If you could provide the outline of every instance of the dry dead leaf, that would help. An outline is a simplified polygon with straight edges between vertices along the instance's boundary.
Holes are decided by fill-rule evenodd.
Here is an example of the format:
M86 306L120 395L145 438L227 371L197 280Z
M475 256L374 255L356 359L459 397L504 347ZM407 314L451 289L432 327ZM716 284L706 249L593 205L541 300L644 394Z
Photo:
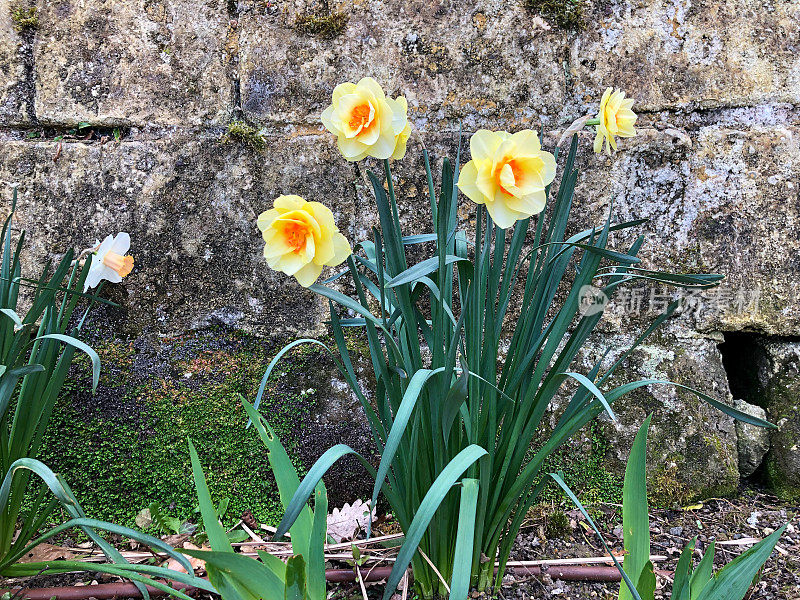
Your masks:
M19 562L26 563L42 562L62 559L67 560L73 559L76 555L66 548L43 543L37 546L30 552L21 558Z
M174 558L170 558L165 564L166 568L179 572L186 573L186 569ZM189 562L192 566L195 572L202 570L205 571L205 561L197 558L187 556ZM189 542L185 542L182 546L184 549L195 550L209 551L212 549L207 546L199 547Z
M328 515L327 520L328 535L337 543L355 539L356 534L361 531L365 531L371 519L374 521L375 517L370 510L369 504L359 499L351 504L346 504L340 509L335 509Z

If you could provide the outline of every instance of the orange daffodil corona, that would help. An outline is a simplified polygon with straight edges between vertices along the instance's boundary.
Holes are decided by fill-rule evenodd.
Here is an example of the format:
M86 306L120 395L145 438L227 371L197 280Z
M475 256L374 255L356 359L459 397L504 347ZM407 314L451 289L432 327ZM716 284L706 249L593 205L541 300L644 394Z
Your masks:
M338 85L333 92L332 103L321 115L322 122L326 129L337 136L338 148L345 159L352 162L371 156L378 159L400 159L405 155L407 143L411 130L407 117L407 102L403 96L393 99L387 97L379 84L373 78L367 77L354 84L349 82Z
M594 143L594 151L599 154L602 150L604 141L606 153L610 155L610 148L617 149L615 137L632 137L637 134L634 126L637 116L632 109L634 101L632 98L625 98L624 92L607 87L601 99L599 113L593 121L596 125L596 137Z
M347 239L341 234L335 224L332 212L320 202L308 202L296 195L283 195L274 200L274 208L260 214L257 223L265 242L264 253L270 268L295 277L302 286L307 287L313 284L319 276L323 266L336 266L345 261L352 251Z
M502 131L479 130L470 139L471 160L463 167L457 184L460 190L475 203L484 204L495 223L502 228L508 228L516 222L541 212L545 206L545 189L555 178L556 163L553 154L542 150L538 136L533 130L525 130L512 134Z

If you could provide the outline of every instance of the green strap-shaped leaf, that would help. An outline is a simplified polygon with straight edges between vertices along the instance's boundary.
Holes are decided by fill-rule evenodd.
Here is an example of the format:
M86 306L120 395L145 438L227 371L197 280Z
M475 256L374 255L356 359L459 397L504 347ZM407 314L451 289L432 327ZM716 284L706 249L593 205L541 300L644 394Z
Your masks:
M623 530L625 554L623 567L633 581L639 581L644 569L650 561L650 541L649 518L646 484L646 454L647 436L652 414L646 419L637 432L626 466L623 489ZM619 598L623 600L630 600L632 596L626 586L621 586ZM640 596L647 597L639 587Z
M691 392L712 406L724 413L736 419L745 423L765 428L776 429L776 426L766 421L738 410L719 401L698 390L685 385L666 380L650 379L644 379L619 386L605 395L608 401L612 402L624 395L638 388L650 385L659 384L673 386Z
M96 391L97 386L99 382L100 369L101 367L99 355L87 344L72 336L61 334L46 334L36 338L37 340L46 339L54 339L66 344L70 345L82 351L88 355L92 363L92 392Z
M695 599L699 596L701 591L713 576L713 565L715 554L715 543L713 540L708 547L703 557L693 573L690 580L690 598Z
M327 536L328 499L325 484L321 481L316 485L313 523L307 559L306 582L308 600L326 600L326 586L325 569L324 546Z
M211 578L211 570L207 569L214 585L225 600L230 599L220 587L224 587L240 597L251 600L282 599L284 594L284 581L278 578L274 572L264 564L250 557L232 552L223 552L182 549L181 552L204 561L208 567L216 570L215 577ZM222 586L218 586L218 581L223 581Z
M327 450L314 464L299 485L296 491L289 502L284 504L285 514L278 526L273 539L278 540L287 532L304 509L310 510L306 504L311 494L323 476L334 463L344 456L351 454L355 455L364 464L369 464L361 455L345 444L338 444Z
M9 577L33 577L39 575L45 570L50 575L80 571L88 571L108 574L131 580L144 588L144 584L151 586L183 600L193 599L174 587L169 587L158 579L167 579L186 585L199 588L211 593L218 591L211 584L203 579L165 568L148 565L114 564L96 564L79 561L56 560L47 562L31 563L18 563L8 568L4 573ZM145 575L149 575L159 578L154 579Z
M387 282L386 287L391 288L413 282L438 270L440 265L439 256L434 256L418 263L400 273ZM444 260L445 265L468 260L454 255L446 255Z
M233 553L233 549L225 531L218 519L216 510L212 501L205 477L195 448L191 440L188 440L192 469L201 514L210 545L215 552L226 552Z
M17 313L13 310L9 308L1 308L0 312L8 318L12 320L17 327L21 328L23 327L23 323L21 319Z
M691 570L693 553L696 543L696 537L686 545L681 553L675 572L672 591L672 600L690 600L690 581L689 577Z
M305 563L303 557L298 555L288 559L286 569L285 593L284 600L306 600Z
M434 375L444 371L444 366L434 370L426 369L421 369L414 373L405 392L386 441L377 472L370 507L376 507L377 499L398 447L407 427L408 422L425 383ZM368 527L367 538L371 533L371 523Z
M284 355L292 349L301 344L312 344L317 345L325 349L334 359L336 355L328 346L316 339L304 338L292 342L283 347L270 362L261 380L256 398L253 404L254 408L258 409L261 401L270 375L277 364ZM252 422L248 421L247 427L249 428Z
M13 369L0 371L0 416L5 415L7 409L10 403L10 400L20 378L32 373L44 371L44 366L40 364L31 364Z
M442 429L443 441L447 441L454 421L460 410L467 398L469 377L469 373L463 369L461 374L452 385L441 407L442 413Z
M286 512L301 484L295 468L279 439L266 420L245 399L240 397L244 407L255 427L258 434L268 451L268 459L274 473L278 487L281 502ZM311 509L305 505L305 501L298 507L291 524L292 542L293 551L297 554L307 554L312 528L312 518ZM316 481L311 485L306 500L316 485Z
M444 468L428 490L412 520L405 537L405 541L396 558L395 564L388 579L384 594L383 600L388 600L392 596L416 551L429 523L444 498L465 470L483 456L488 454L486 450L474 444L467 447L457 454Z
M458 526L454 555L455 559L450 587L450 600L465 600L468 595L471 576L471 559L473 552L475 523L479 486L478 479L464 478L462 482Z
M703 589L697 600L742 600L766 561L770 556L775 546L786 528L785 524L784 526L723 567Z
M653 564L649 559L643 569L637 582L637 591L644 600L654 600L654 594L656 587L656 581Z
M600 401L606 411L615 422L617 419L611 407L609 402L600 390L596 386L594 383L585 376L579 373L569 372L561 374L564 376L573 378Z
M49 530L44 534L32 541L11 559L18 559L31 551L36 547L64 531L74 527L89 527L96 530L101 530L120 535L167 554L178 561L188 572L192 572L192 567L187 559L168 544L152 536L123 526L88 518L74 518Z

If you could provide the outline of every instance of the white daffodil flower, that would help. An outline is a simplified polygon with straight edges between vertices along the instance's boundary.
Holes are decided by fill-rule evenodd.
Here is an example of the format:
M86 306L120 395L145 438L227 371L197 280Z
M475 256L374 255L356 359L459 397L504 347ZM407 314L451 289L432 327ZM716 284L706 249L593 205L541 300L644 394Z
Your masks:
M116 236L110 235L101 242L97 241L92 251L92 262L84 286L84 292L99 285L101 281L106 280L114 283L118 283L131 272L134 262L133 256L126 255L130 247L130 235L125 232L120 232Z

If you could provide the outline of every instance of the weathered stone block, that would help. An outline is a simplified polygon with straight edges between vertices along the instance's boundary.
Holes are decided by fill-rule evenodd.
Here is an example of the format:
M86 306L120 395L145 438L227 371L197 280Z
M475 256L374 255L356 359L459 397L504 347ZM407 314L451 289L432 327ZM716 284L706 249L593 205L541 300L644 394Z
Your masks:
M553 116L561 110L566 94L564 68L566 36L562 32L547 31L519 4L496 0L474 5L420 1L386 2L371 0L339 6L347 21L342 31L331 39L307 34L302 19L331 16L310 2L267 4L256 2L242 13L240 38L242 102L246 114L262 122L296 122L319 123L319 115L329 102L333 87L339 83L369 75L377 79L392 96L401 93L408 98L411 115L422 130L433 130L435 123L457 128L456 121L462 118L465 130L491 126L515 127L538 126L540 114Z
M755 330L770 334L790 335L800 329L800 311L796 302L800 267L794 258L800 236L800 181L797 176L800 165L800 129L780 124L784 117L796 118L778 110L762 118L762 124L748 126L736 120L749 117L736 111L721 122L694 129L641 129L639 137L622 141L623 150L609 161L603 157L583 157L584 167L579 180L578 207L590 217L585 223L595 224L606 214L612 198L617 220L649 219L643 230L648 232L647 243L640 254L645 266L680 272L716 272L726 276L721 288L692 296L688 309L697 328L703 331Z
M20 182L17 226L29 229L29 264L42 264L46 258L73 245L82 248L110 233L124 230L131 233L135 268L123 285L115 286L112 297L123 304L127 317L119 322L134 334L145 329L171 334L217 321L269 335L319 332L325 304L286 275L269 270L262 255L263 244L256 223L257 214L271 207L274 198L283 193L296 193L309 198L325 197L346 237L353 239L354 205L347 166L333 160L315 138L303 137L271 140L264 154L255 154L240 145L220 143L219 139L172 136L167 140L112 143L64 143L57 162L55 142L6 142L0 161L0 179ZM276 166L265 170L264 163Z
M129 2L60 0L40 4L39 25L35 45L37 115L42 122L71 125L83 121L104 125L141 125L150 124L192 126L214 123L224 119L232 109L232 81L228 75L228 55L226 49L229 20L225 2L167 2L160 0Z
M777 340L764 340L763 347L767 360L766 368L759 373L759 379L762 387L764 404L769 420L777 426L777 430L771 432L771 448L766 460L766 471L768 480L775 491L780 495L789 499L800 499L800 343Z
M597 6L587 31L577 37L571 47L570 70L579 99L592 100L599 89L614 86L627 90L642 110L655 111L680 106L707 108L745 106L771 102L797 102L800 97L800 55L798 41L800 34L800 5L796 1L754 2L750 0L687 3L669 0L645 0L635 3L604 3Z
M735 424L737 437L738 458L739 470L741 477L748 477L754 474L761 465L763 460L770 448L770 433L768 429L748 424L737 420ZM762 408L737 399L733 402L734 407L750 415L764 420L768 419L766 411Z
M8 0L0 0L0 125L22 124L28 120L25 111L26 85L25 52L29 51L25 39L29 34L15 31L11 10L13 4Z
M700 497L729 494L736 490L739 480L737 442L734 420L689 392L670 385L654 384L634 391L619 400L612 406L619 420L615 422L605 415L601 417L602 429L612 449L607 457L609 468L622 474L636 431L649 413L654 414L648 440L648 484L650 493L661 502L684 502ZM626 360L608 384L608 388L642 378L669 380L697 389L721 401L731 403L726 376L715 340L694 336L675 323L661 333L654 334ZM635 334L606 335L596 346L601 353L607 346L613 348L603 365L609 366L623 350L629 348Z

